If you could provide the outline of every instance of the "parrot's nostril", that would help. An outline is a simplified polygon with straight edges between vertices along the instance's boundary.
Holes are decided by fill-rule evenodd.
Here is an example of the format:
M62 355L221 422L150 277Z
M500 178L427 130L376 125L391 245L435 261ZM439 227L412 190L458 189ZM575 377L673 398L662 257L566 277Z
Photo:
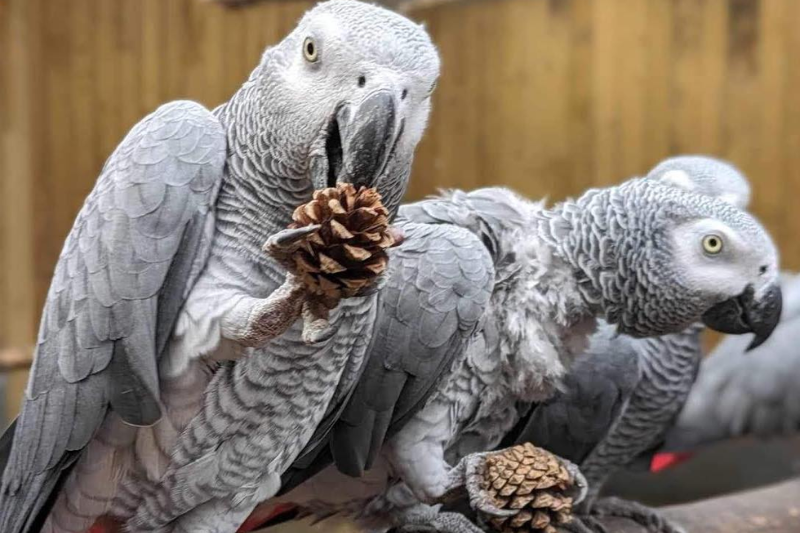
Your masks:
M359 76L358 81L358 86L362 88L364 87L366 83L366 79L365 76L361 75L363 76Z
M401 96L401 100L405 100L408 94L408 90L407 89L403 89Z
M759 267L759 274L762 275L766 274L768 270L768 266L767 265L763 265Z

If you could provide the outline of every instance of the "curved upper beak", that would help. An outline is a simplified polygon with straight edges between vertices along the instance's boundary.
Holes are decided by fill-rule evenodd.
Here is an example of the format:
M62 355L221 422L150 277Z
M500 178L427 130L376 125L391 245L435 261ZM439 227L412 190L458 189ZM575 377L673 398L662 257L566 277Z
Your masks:
M377 180L382 174L393 151L400 133L397 127L397 109L394 95L388 90L378 90L369 95L355 107L345 105L339 108L336 115L341 143L342 168L336 180L370 187L374 186Z
M769 337L777 326L780 320L782 307L782 293L779 285L775 284L768 287L760 297L756 297L752 286L748 286L743 293L736 297L724 301L714 306L705 313L702 318L703 323L710 328L723 333L735 334L754 333L755 337L746 350L751 350L763 344Z

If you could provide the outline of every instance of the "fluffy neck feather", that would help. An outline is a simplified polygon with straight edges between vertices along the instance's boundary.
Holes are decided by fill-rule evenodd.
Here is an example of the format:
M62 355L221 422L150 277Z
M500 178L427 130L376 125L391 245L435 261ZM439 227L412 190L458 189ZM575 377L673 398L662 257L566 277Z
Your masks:
M493 226L492 238L497 248L499 282L493 295L488 316L492 316L499 333L498 344L505 386L516 400L525 402L542 400L551 395L574 358L585 350L589 335L594 331L596 323L594 306L587 300L573 266L548 239L540 238L538 222L545 212L541 203L532 203L514 197L515 210L520 213L519 219L510 224L508 218L502 227ZM498 394L506 394L501 389Z
M218 232L215 245L232 249L246 259L270 269L276 268L262 251L262 246L270 235L285 228L291 221L291 214L295 206L309 200L313 189L309 175L310 149L297 141L303 136L293 130L290 124L282 124L279 106L270 95L278 82L268 74L281 68L280 55L275 48L265 52L262 62L229 101L214 110L227 133L228 156L224 179L218 199Z

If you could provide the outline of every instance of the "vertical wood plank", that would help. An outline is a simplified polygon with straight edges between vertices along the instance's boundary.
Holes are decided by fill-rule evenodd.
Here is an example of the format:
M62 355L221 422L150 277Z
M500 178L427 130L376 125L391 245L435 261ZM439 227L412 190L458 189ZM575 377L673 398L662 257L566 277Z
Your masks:
M41 117L35 106L41 97L41 87L38 83L41 63L40 23L41 6L39 0L12 0L2 8L0 24L4 34L3 43L8 45L1 67L4 107L1 150L3 154L0 181L0 217L2 221L2 254L0 260L2 295L0 305L3 309L0 327L2 342L11 346L25 346L34 338L36 311L34 259L34 183L29 179L37 168L34 162L39 147L35 143L40 130L37 122ZM26 372L14 372L6 379L7 401L3 402L10 417L17 412L26 380Z
M749 174L754 184L754 208L780 240L785 265L800 269L800 245L792 234L800 215L791 202L800 195L800 98L800 36L793 26L800 17L800 2L785 0L478 0L421 9L411 15L427 25L442 55L443 76L434 98L430 127L417 153L409 198L418 198L439 188L508 184L531 196L558 199L641 172L665 156L681 152L706 152L728 157ZM0 140L0 206L0 344L28 345L62 242L101 165L135 121L165 101L189 97L212 107L230 95L250 73L265 47L284 36L313 2L263 2L249 9L231 10L197 0L72 0L66 3L37 0L0 0Z

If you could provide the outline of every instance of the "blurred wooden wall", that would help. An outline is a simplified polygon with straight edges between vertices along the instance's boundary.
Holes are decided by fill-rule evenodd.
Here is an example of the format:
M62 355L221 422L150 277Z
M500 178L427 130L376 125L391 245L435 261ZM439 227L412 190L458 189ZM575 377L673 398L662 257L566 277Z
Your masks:
M441 187L474 187L504 183L532 196L556 199L643 172L667 154L704 151L729 158L749 174L755 189L755 208L782 245L785 267L800 268L800 241L792 234L800 225L800 210L794 205L800 192L800 0L474 0L418 10L411 15L426 24L440 50L444 64L430 127L418 153L409 197L417 198ZM25 349L34 339L39 309L65 234L104 161L128 129L145 114L169 99L192 98L213 106L227 98L252 70L265 46L287 33L311 2L283 0L234 11L200 0L0 0L0 341L0 347Z

